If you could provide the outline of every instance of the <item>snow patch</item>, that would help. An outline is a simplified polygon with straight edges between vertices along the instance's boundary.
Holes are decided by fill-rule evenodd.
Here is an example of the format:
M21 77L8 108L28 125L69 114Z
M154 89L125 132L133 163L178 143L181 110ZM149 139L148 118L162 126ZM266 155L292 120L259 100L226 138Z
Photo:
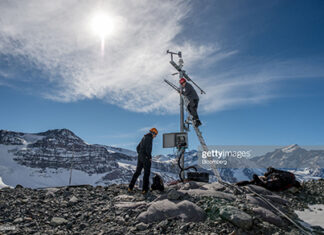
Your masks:
M106 148L107 151L111 153L119 153L134 157L138 156L137 155L137 152L130 150L116 147L103 145L99 145L97 146L101 146L105 148Z
M11 187L3 183L1 176L0 178L0 189L6 187Z
M46 171L41 171L40 169L27 167L19 164L15 161L13 159L14 156L9 151L17 148L20 149L24 146L12 146L0 145L0 177L9 185L14 187L18 183L25 187L35 188L46 187L51 187L64 186L68 185L69 181L70 174L70 170L61 168L57 169L51 169L47 168ZM96 174L90 175L85 172L79 170L73 169L72 174L72 180L71 184L91 184L93 185L105 175L105 173L101 174Z
M305 209L304 211L295 211L295 212L298 216L300 219L309 224L312 226L322 226L320 227L324 228L324 219L323 221L324 215L324 205L322 204L316 204L314 205L309 205L309 209Z
M45 136L38 135L26 133L26 134L23 135L24 140L26 143L27 144L31 144L36 142L44 138Z
M281 149L283 151L281 152L290 153L296 150L300 149L300 148L297 144L293 144L295 145L292 145L285 147Z

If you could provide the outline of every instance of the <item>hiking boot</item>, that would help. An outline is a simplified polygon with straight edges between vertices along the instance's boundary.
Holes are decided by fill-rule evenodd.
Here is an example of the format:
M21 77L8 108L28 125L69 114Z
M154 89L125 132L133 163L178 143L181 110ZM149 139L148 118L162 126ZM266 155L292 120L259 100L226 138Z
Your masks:
M263 186L265 185L263 181L255 174L253 174L253 180L256 185Z
M142 194L145 195L147 195L148 191L146 190L142 190Z
M259 181L260 180L258 176L259 175L253 174L252 178L253 178L254 181Z
M128 192L133 192L133 189L132 189L128 187L127 191L128 189Z
M199 119L195 121L195 127L199 127L201 124L202 126L202 124Z

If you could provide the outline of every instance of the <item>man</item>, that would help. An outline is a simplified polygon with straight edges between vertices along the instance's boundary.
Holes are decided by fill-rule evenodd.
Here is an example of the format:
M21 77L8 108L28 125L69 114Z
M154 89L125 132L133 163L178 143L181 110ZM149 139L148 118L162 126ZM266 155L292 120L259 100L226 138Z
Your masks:
M152 158L151 154L152 150L152 145L153 139L157 136L158 132L156 128L152 128L148 134L144 135L144 136L140 142L137 147L138 158L136 171L135 172L133 176L129 185L128 190L130 192L133 190L135 183L137 179L141 173L142 169L144 168L143 184L142 193L145 194L148 192L149 188L149 181L151 166L151 162Z
M269 167L264 175L259 177L255 174L253 176L253 180L249 181L243 181L236 183L236 185L241 186L250 185L248 184L253 184L264 187L265 188L272 191L282 191L288 189L292 187L300 188L301 186L299 182L296 179L294 174L290 172L276 169L271 167Z
M183 88L183 95L187 97L189 101L187 108L189 112L192 116L194 125L197 127L201 125L201 123L198 116L197 111L199 99L199 97L194 89L191 84L187 83L186 79L185 78L181 78L179 81L179 82Z

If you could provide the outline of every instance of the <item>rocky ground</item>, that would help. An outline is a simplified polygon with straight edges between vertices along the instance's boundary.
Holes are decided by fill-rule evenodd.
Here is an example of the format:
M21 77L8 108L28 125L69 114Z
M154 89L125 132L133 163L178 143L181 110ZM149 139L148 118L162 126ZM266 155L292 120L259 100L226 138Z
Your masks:
M139 190L127 194L127 185L113 185L106 187L99 186L95 187L88 185L58 188L50 188L38 190L16 186L15 189L6 188L0 189L0 234L292 234L303 234L287 220L281 217L268 205L246 187L242 187L243 193L234 188L225 187L218 183L207 184L203 183L189 182L189 183L170 186L162 193L154 191L143 197ZM279 208L291 218L298 220L294 210L302 210L310 204L324 204L324 179L305 183L301 191L294 193L290 192L274 193L256 186L248 186L254 191L261 195ZM311 234L324 234L324 230L320 227L313 227Z

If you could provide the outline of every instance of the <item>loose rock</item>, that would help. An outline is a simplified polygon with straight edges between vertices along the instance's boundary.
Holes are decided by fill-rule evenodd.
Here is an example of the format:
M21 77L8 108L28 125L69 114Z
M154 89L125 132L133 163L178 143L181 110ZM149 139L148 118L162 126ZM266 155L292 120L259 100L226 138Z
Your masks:
M264 208L258 207L259 208L254 208L252 209L253 211L254 212L262 218L262 220L266 221L277 226L284 226L285 224L281 218L273 213L273 212Z
M151 204L147 211L143 212L139 215L137 219L142 222L148 223L161 221L168 218L181 218L185 221L190 221L197 222L206 220L206 215L204 211L199 207L193 203L187 200L179 202L180 203L176 204L166 199L164 200L155 202Z
M53 217L51 221L51 224L54 225L59 225L64 224L68 222L66 219L59 217Z
M246 229L250 229L252 226L253 222L252 217L248 214L244 212L239 210L236 208L231 206L227 206L220 209L220 217L228 221L241 228Z

